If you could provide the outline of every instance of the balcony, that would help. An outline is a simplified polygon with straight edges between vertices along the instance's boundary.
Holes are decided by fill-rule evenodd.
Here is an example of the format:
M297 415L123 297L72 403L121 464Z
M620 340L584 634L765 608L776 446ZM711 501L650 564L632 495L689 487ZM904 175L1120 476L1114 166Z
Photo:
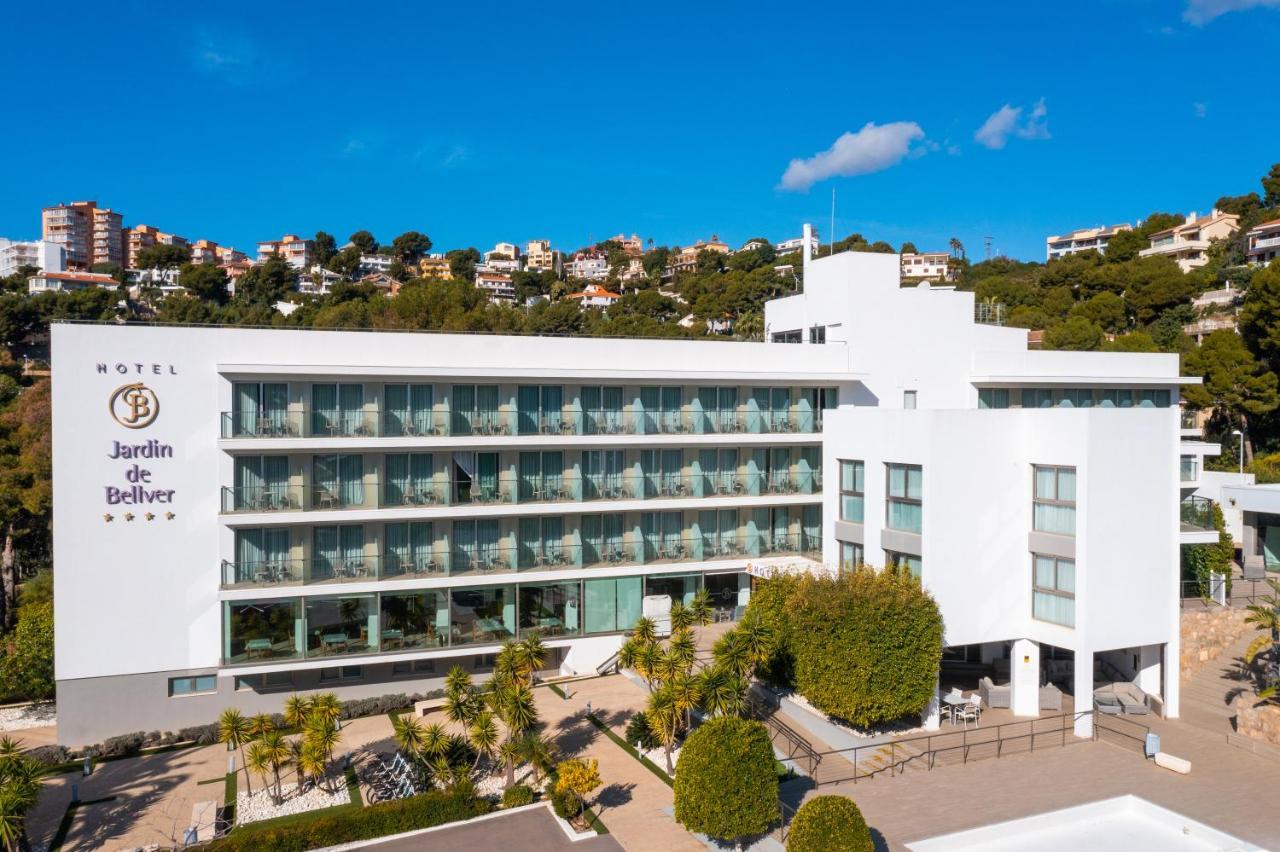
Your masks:
M1180 481L1185 484L1194 483L1199 482L1199 462L1196 456L1182 456L1180 459Z
M733 409L704 410L692 405L670 410L635 411L624 408L607 410L566 408L560 411L474 410L452 410L447 406L436 406L426 411L380 411L369 407L348 411L293 409L221 412L221 436L225 439L258 438L351 437L441 437L464 436L499 437L528 436L743 434L812 434L822 432L822 411L795 409L759 410L744 406Z
M1180 507L1180 526L1182 532L1194 532L1215 531L1213 515L1213 501L1199 496L1189 496L1181 500Z
M280 559L246 563L222 562L222 589L234 589L332 585L360 582L512 575L552 571L577 571L594 568L616 568L789 556L818 559L821 553L821 536L804 533L749 532L744 529L696 534L687 529L676 535L624 535L587 540L580 544L559 539L512 544L508 535L497 541L429 548L391 553Z

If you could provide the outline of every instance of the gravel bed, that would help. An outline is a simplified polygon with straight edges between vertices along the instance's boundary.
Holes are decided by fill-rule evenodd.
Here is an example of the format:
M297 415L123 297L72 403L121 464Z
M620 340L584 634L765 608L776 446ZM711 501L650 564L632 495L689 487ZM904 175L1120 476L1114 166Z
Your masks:
M320 786L312 786L299 796L296 784L282 783L283 802L278 806L273 803L270 790L265 788L259 778L252 794L242 791L237 794L236 815L237 824L250 823L281 816L316 810L346 804L350 801L345 777L330 780L336 792L330 793Z
M56 725L56 706L50 702L41 704L31 704L0 708L0 732L5 732Z
M478 796L495 800L500 800L505 790L506 773L504 768L500 767L490 774L484 775L475 781L475 791ZM516 766L515 781L517 785L525 783L532 785L533 768L529 765Z
M666 771L666 761L665 750L660 745L658 748L650 750L641 750L641 754L664 772ZM678 760L683 746L676 746L671 753L673 767L678 771ZM674 776L675 772L670 773Z

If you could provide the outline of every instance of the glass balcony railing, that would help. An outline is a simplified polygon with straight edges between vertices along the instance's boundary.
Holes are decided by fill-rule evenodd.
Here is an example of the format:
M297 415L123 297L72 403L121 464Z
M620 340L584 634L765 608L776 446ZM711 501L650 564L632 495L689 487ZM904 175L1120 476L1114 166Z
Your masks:
M1194 482L1199 479L1199 465L1196 457L1181 457L1180 462L1180 479L1182 483Z
M1185 429L1195 429L1199 428L1197 421L1198 412L1194 410L1184 409L1180 411L1180 428Z
M246 412L236 411L221 413L221 434L223 438L376 437L415 437L552 435L557 436L606 435L761 434L808 434L822 431L821 411L784 410L760 411L745 407L721 410L704 410L688 405L679 409L652 411L582 409L569 407L559 411L520 411L508 408L495 411L452 410L446 405L423 411L383 411L373 408L344 411L283 410Z
M304 509L302 487L283 485L274 485L235 487L222 487L222 513L296 511Z
M353 555L222 563L223 588L270 587L282 585L323 585L373 581L497 575L603 567L621 567L779 556L802 556L816 559L821 552L820 536L803 533L753 532L740 528L729 531L695 534L686 529L678 535L621 536L576 542L565 540L513 543L514 534L506 534L496 543L445 546L437 545L412 552Z
M1199 496L1190 496L1183 499L1180 504L1180 520L1182 529L1189 531L1211 531L1215 529L1213 514L1213 501Z

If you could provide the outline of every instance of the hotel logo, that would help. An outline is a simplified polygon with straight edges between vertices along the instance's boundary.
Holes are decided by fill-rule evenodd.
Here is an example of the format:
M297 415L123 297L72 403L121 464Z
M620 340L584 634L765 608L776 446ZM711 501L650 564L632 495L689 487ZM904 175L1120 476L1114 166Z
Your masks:
M159 412L159 404L157 394L143 383L139 382L120 386L109 397L109 409L114 419L122 426L132 429L145 428L155 421Z

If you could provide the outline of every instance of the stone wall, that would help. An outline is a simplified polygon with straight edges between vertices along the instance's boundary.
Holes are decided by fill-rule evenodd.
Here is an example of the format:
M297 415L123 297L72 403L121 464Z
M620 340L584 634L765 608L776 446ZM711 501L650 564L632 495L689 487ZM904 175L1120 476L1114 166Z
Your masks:
M1257 705L1258 699L1253 695L1241 695L1237 700L1236 724L1238 733L1256 740L1280 746L1280 706L1273 704Z
M1241 607L1215 607L1211 608L1184 610L1181 615L1181 649L1180 654L1181 676L1185 679L1219 656L1247 633L1253 632L1252 626L1243 623L1248 611Z

